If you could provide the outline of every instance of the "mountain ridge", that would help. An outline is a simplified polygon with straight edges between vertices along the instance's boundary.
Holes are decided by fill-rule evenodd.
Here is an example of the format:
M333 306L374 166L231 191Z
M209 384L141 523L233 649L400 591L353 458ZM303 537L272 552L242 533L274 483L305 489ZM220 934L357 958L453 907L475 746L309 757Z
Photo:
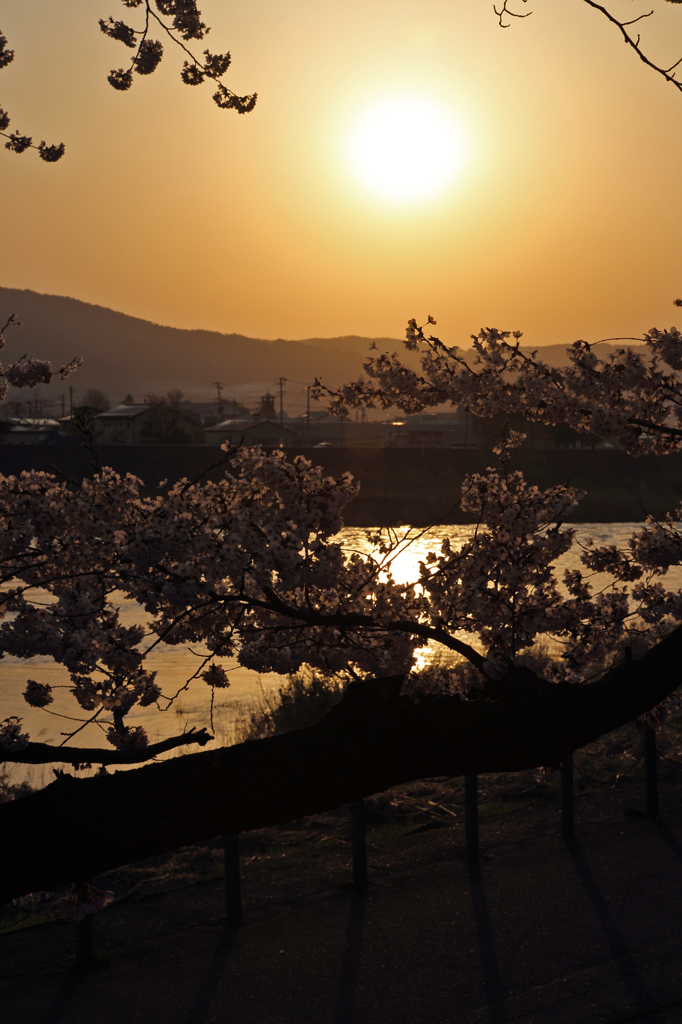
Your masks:
M111 394L113 399L128 393L162 392L179 386L190 398L213 397L216 379L221 381L225 390L254 382L275 382L279 375L306 383L319 376L332 387L361 374L362 362L373 341L379 347L401 347L399 339L365 338L354 335L336 338L295 341L253 338L240 334L166 326L70 297L48 295L29 290L0 287L0 306L2 322L14 311L23 325L18 332L6 331L8 363L25 352L51 360L55 367L81 354L85 364L71 380L79 392L95 386Z
M167 326L77 299L41 293L31 290L0 287L0 324L14 311L23 325L19 332L6 331L7 346L6 361L11 362L24 352L48 359L57 367L79 354L84 357L84 366L68 381L79 394L93 387L107 392L115 403L127 393L141 396L179 388L192 400L209 399L215 397L215 381L220 380L226 394L243 392L247 384L273 389L279 376L304 387L317 376L330 387L359 377L372 343L380 350L398 351L409 366L418 366L414 354L404 351L401 339L364 337L355 335L297 340L252 338L241 334ZM565 365L568 343L537 346L540 357L553 366ZM601 357L614 350L616 346L604 343L598 350ZM635 351L644 351L643 346L632 346Z

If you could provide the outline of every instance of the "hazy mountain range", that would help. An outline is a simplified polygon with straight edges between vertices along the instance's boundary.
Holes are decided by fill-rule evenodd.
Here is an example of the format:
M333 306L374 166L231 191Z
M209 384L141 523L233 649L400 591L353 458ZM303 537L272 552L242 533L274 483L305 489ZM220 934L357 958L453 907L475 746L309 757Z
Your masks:
M253 382L268 384L273 391L275 380L281 376L306 384L318 376L331 386L358 376L372 340L381 348L399 349L401 342L394 339L369 339L354 336L300 341L267 340L203 330L187 330L164 326L71 298L41 294L28 290L0 288L0 327L11 311L16 313L23 326L17 331L8 330L5 335L7 344L2 358L7 364L25 352L50 360L56 368L79 354L85 359L82 368L68 381L80 391L96 386L117 401L130 391L139 401L147 391L160 393L179 387L191 398L213 398L216 393L214 381L221 381L226 391Z
M77 355L84 356L84 365L69 382L80 392L92 387L106 391L115 402L129 392L138 400L149 392L161 393L179 386L190 399L212 398L215 394L215 381L222 381L226 395L248 391L244 386L254 382L274 389L274 381L282 375L293 382L309 383L317 376L330 386L356 378L362 371L362 363L373 341L379 349L406 353L400 339L349 336L333 338L312 338L299 341L253 339L242 335L167 327L71 298L0 287L0 326L13 311L24 324L18 331L6 331L7 346L2 359L9 364L25 352L49 359L57 367ZM541 356L552 365L564 364L566 345L554 345L541 348ZM613 347L605 345L600 347L600 356Z

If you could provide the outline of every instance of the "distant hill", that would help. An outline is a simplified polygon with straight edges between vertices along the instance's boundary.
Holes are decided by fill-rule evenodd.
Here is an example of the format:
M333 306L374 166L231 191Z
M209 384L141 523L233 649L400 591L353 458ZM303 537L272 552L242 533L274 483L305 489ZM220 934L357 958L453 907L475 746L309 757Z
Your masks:
M26 352L50 360L57 367L78 354L84 357L84 365L70 381L79 392L92 387L106 391L116 402L129 392L140 399L147 392L161 393L179 386L189 399L209 398L215 396L214 380L222 381L226 391L255 381L273 386L279 376L310 383L317 376L332 386L357 377L372 341L381 349L403 348L399 340L387 338L370 339L356 336L298 341L252 339L242 335L167 327L74 299L0 287L0 316L3 323L9 313L16 312L23 325L18 332L8 331L4 361L9 362Z
M398 339L351 336L294 341L256 339L237 334L179 329L161 325L74 299L0 287L0 324L13 311L24 324L18 332L7 331L6 363L26 352L50 360L57 367L77 355L84 356L84 365L70 381L78 393L94 387L105 391L115 403L128 393L139 399L149 392L162 393L178 386L192 400L208 399L215 395L214 381L222 381L226 394L243 391L244 385L256 382L274 390L274 381L282 375L293 382L311 382L317 375L331 386L356 378L362 371L362 363L373 341L379 350L398 351L412 366L417 364ZM551 365L558 366L566 362L566 344L540 347L540 356ZM601 345L598 354L606 355L615 346Z

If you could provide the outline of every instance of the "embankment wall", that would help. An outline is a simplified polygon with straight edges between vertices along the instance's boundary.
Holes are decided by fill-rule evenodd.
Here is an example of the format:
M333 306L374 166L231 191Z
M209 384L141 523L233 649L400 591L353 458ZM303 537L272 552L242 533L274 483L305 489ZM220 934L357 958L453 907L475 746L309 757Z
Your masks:
M479 449L327 449L290 449L289 457L300 454L320 465L332 476L349 471L362 483L360 496L346 509L345 520L348 526L412 524L423 526L437 522L466 523L471 519L457 508L464 476L497 463L493 454ZM682 499L682 454L660 457L648 455L634 459L616 450L517 450L510 468L522 469L528 481L542 487L566 482L588 492L573 517L575 521L592 522L642 521L648 513L658 517L675 508ZM118 472L138 475L152 492L161 479L172 483L182 478L195 479L222 456L220 450L212 446L103 446L100 450L101 465L110 465ZM79 445L0 445L0 473L8 475L31 469L50 471L52 466L65 475L77 479L93 474L92 455ZM225 469L212 469L208 475L216 480Z

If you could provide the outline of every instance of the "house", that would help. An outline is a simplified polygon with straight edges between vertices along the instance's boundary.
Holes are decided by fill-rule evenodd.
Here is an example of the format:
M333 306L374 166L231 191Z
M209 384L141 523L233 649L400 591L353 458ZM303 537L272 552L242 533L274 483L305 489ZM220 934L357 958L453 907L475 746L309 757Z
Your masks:
M54 444L60 440L60 425L58 421L50 418L32 418L12 417L10 418L0 419L0 444Z
M312 447L321 444L337 447L347 447L347 432L350 422L346 417L342 418L331 415L327 410L316 410L299 417L291 423L298 438L296 443L301 446Z
M261 397L258 407L251 417L230 418L204 428L204 439L206 444L238 444L242 443L246 446L261 446L265 448L287 447L301 443L296 426L283 426L282 417L278 417L275 407L275 397L268 392Z
M125 403L95 416L92 422L92 427L95 444L105 445L184 444L203 443L203 432L196 419L176 407L162 403Z
M207 444L221 444L226 442L230 444L238 444L243 443L244 446L261 446L265 448L289 447L301 443L295 431L290 428L270 419L252 420L227 420L221 423L204 429L204 436Z

